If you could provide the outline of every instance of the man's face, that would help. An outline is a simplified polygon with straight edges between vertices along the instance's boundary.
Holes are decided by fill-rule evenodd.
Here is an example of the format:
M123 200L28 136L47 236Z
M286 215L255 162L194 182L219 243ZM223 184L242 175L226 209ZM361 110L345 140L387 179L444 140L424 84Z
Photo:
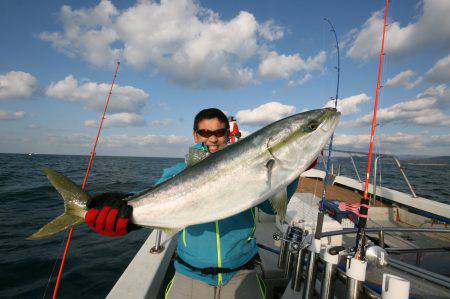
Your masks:
M195 143L204 142L208 148L209 152L213 153L225 147L227 143L228 134L224 134L224 136L218 137L220 136L213 135L209 137L205 137L196 132L193 133ZM212 119L205 119L201 120L198 124L198 130L216 131L222 129L227 128L225 123L220 122L218 118L214 118Z

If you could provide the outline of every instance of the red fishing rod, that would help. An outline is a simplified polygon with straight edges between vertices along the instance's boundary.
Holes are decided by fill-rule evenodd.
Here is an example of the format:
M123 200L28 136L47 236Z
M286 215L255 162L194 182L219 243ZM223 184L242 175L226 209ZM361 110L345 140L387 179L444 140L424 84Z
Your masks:
M94 145L92 149L87 169L86 170L84 178L81 189L84 190L86 185L95 154L96 148L100 135L105 116L112 92L113 87L115 83L120 64L120 62L117 62L113 78L107 98L99 125ZM62 274L66 260L71 241L72 234L75 226L71 225L68 237L62 259L57 278L52 298L56 299L58 294Z
M363 260L365 256L364 248L365 244L365 228L366 228L369 203L368 189L370 180L370 175L372 158L373 150L374 138L376 126L376 121L379 99L379 94L381 86L381 78L383 62L385 37L388 11L389 1L390 0L386 0L384 16L383 29L381 48L379 59L379 64L377 82L372 124L370 142L369 148L368 159L366 171L366 178L364 188L364 196L360 202L360 212L361 216L359 216L357 238L356 236L355 258L359 260Z

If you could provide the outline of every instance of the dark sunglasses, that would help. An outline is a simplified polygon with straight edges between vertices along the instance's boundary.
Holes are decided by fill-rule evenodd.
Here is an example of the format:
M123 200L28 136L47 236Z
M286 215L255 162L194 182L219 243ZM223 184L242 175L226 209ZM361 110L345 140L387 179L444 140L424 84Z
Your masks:
M222 137L226 135L227 135L228 131L226 128L221 128L223 129L220 129L213 131L202 129L197 130L196 133L203 137L208 138L214 135L214 136L218 137Z

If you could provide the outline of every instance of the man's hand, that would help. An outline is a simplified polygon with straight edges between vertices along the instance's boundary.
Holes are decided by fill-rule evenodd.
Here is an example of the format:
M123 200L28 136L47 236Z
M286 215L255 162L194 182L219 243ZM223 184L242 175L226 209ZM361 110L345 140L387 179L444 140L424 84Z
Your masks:
M132 214L132 207L128 205L124 199L132 195L133 194L128 194L109 192L97 195L89 199L87 203L88 212L86 213L85 220L87 225L97 233L108 236L121 236L127 234L127 233L140 227L129 222Z

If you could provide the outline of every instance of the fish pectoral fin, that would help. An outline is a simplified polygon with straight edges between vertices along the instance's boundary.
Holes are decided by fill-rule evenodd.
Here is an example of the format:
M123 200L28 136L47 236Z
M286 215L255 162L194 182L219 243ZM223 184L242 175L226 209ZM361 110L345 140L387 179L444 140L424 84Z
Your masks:
M286 214L287 206L287 192L286 188L283 188L283 189L276 193L270 200L273 209L279 216L281 220L284 220Z
M271 185L272 171L275 161L274 159L270 159L266 162L265 166L267 169L267 186L270 188Z
M84 222L83 218L70 214L64 213L53 220L28 237L26 238L29 240L35 240L51 236L65 230L71 226L80 224Z

